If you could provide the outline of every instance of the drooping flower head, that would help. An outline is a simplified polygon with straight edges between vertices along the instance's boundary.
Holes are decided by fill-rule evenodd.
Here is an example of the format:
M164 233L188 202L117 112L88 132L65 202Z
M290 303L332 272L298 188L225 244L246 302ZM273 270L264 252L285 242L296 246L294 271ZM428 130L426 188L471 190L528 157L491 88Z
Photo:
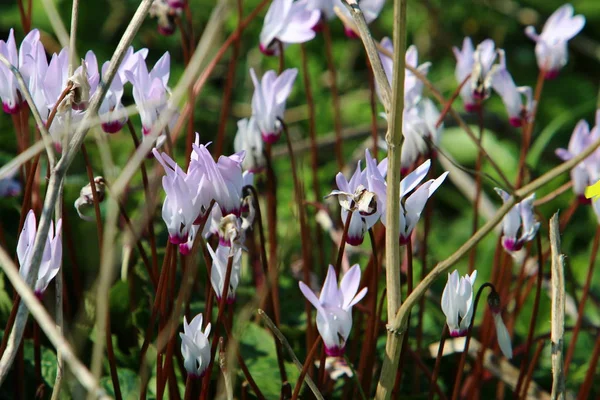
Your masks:
M232 266L226 300L227 304L231 304L235 301L236 295L236 290L240 280L241 264L241 259L242 249L238 246L229 246L219 245L215 251L207 244L208 250L212 259L211 276L211 284L218 300L220 301L224 288L228 264L230 255L232 258Z
M455 75L458 83L460 84L470 75L469 79L463 86L460 92L465 108L469 113L478 110L482 101L489 97L491 85L491 78L490 73L497 54L494 43L491 39L487 39L482 42L474 49L471 39L467 36L463 42L462 50L453 46L453 51L457 61Z
M374 181L379 180L383 184L387 170L387 158L381 161L378 166L376 159L372 158L368 149L365 150L366 167L363 171L361 168L361 160L357 162L356 169L349 182L345 177L341 171L336 176L336 182L339 190L334 190L326 197L333 196L337 196L341 207L341 214L342 222L345 223L348 217L349 213L352 213L346 241L349 245L359 246L363 241L365 232L374 225L380 217L385 198L378 198L375 192Z
M1 97L4 112L11 114L19 112L21 100L19 99L18 86L16 79L12 71L2 63L0 63L0 99ZM0 53L10 62L13 67L19 67L19 61L13 29L10 29L7 41L0 40Z
M533 113L534 102L531 87L517 87L515 84L511 75L506 67L506 63L504 50L498 50L499 56L499 63L492 73L492 88L500 95L509 115L509 123L515 127L520 127L525 125L530 122L532 111ZM523 96L525 99L525 103L523 103Z
M444 172L441 176L436 179L429 180L417 188L426 176L430 167L431 161L427 160L402 180L400 186L400 244L406 244L410 239L410 237L419 220L427 201L443 182L448 174L448 171ZM387 187L384 182L382 185L379 181L376 181L375 190L379 198L386 199ZM384 207L382 211L381 221L385 225L387 206L385 202L383 202Z
M37 277L34 284L34 291L37 297L41 298L51 280L55 277L60 268L62 260L62 249L61 234L62 220L59 220L55 230L52 220L50 226L43 253ZM25 280L31 267L31 263L32 251L37 231L36 217L32 209L27 215L23 228L18 240L17 249L17 254L20 266L20 275Z
M361 273L359 265L355 264L343 277L339 287L338 287L336 274L333 265L329 266L328 272L319 297L303 282L299 282L300 289L306 298L317 310L317 328L323 340L326 354L330 356L342 356L352 327L352 306L359 302L367 293L367 287L358 292Z
M525 34L536 42L535 50L538 66L544 73L546 79L552 79L556 77L561 69L565 66L568 60L568 53L567 42L581 31L585 24L585 17L581 15L574 15L573 5L569 4L564 4L551 15L546 22L542 30L541 34L537 34L535 28L531 26L526 27Z
M252 114L261 132L264 141L270 143L274 143L279 139L282 129L280 119L283 120L284 113L287 99L290 94L292 87L297 75L298 70L294 68L285 70L281 75L277 76L274 70L267 71L259 81L253 69L250 69L250 73L255 89L252 99Z
M188 374L194 378L199 378L203 376L211 360L211 349L208 339L211 329L211 324L208 323L203 333L202 326L203 318L202 314L197 314L188 325L185 315L183 321L184 332L179 334L181 339L181 352L184 358L184 366Z
M443 292L441 300L441 304L442 310L446 316L447 323L450 335L453 337L465 336L470 325L473 313L473 296L474 292L473 287L477 274L476 270L469 276L460 277L458 271L456 270L448 275L448 280Z
M499 295L494 289L488 297L487 301L492 313L494 324L496 330L497 340L500 348L502 352L507 359L511 359L513 354L512 351L512 345L510 335L502 319L501 304Z
M260 42L259 47L261 52L270 56L279 54L279 47L277 41L281 42L283 45L295 43L304 43L314 38L315 34L313 28L318 22L320 18L320 10L310 10L307 8L308 0L274 0L266 14L263 28L260 34Z
M540 224L535 218L533 208L533 203L535 199L535 194L532 194L513 207L505 216L503 220L503 229L502 246L509 252L519 251L527 241L533 240L539 228ZM496 191L504 202L509 201L510 195L501 189L495 188Z

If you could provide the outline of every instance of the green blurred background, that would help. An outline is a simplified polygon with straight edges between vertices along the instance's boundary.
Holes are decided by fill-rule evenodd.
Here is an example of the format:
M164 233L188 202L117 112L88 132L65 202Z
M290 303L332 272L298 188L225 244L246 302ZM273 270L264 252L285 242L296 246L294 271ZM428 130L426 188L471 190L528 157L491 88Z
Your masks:
M524 34L525 25L534 25L539 31L547 17L563 3L555 0L510 1L506 0L408 0L408 43L417 45L420 62L432 61L429 77L447 98L457 86L454 76L455 61L451 48L462 44L463 36L470 36L475 44L488 37L506 51L509 69L517 85L535 85L538 72L532 43ZM560 163L553 151L558 147L565 147L577 120L584 118L593 125L600 78L600 2L596 0L572 1L576 13L586 16L587 22L582 32L571 41L568 64L557 79L546 82L538 112L528 163L533 178ZM362 152L364 140L368 137L370 120L368 73L361 41L347 39L338 19L332 23L335 62L342 107L342 121L345 129L364 132L359 138L343 141L346 161ZM280 156L275 165L279 186L279 227L284 319L284 332L302 356L304 316L294 278L285 273L300 257L299 228L296 222L289 158ZM81 1L77 51L81 56L93 49L100 63L109 58L139 2L133 0ZM447 183L436 194L429 255L430 265L448 256L471 235L472 207L452 184ZM134 393L136 385L138 333L145 325L146 312L143 307L131 308L127 284L118 280L111 291L111 312L115 341L124 382ZM252 67L261 72L277 68L278 59L265 57L258 51L258 37L265 11L244 32L236 71L232 111L228 120L225 153L232 152L237 119L248 116L253 87L247 70ZM83 161L78 157L71 169L65 188L65 201L76 247L76 259L82 271L82 281L87 289L92 287L98 268L98 251L94 224L81 222L70 205L78 197L80 188L87 183ZM504 107L496 94L485 105L485 147L511 179L515 178L522 133L508 124ZM589 207L580 207L562 238L564 252L568 255L570 290L581 287L586 273L591 241L598 222ZM318 35L307 47L316 111L317 134L321 140L330 139L333 129L330 83L322 36ZM230 51L215 70L197 102L194 125L203 142L214 140L219 121L224 84ZM134 46L150 48L148 59L151 66L166 50L172 54L170 86L174 87L184 69L179 33L167 38L158 34L155 20L147 19L134 41ZM251 325L242 346L252 371L266 382L277 378L272 348L257 351L264 343L264 332ZM448 119L440 146L466 168L474 168L476 156L475 145ZM300 75L288 104L286 119L294 138L299 141L308 136L307 106ZM8 249L15 249L21 199L0 199L0 214ZM570 389L576 389L585 375L589 351L597 335L583 332L580 338L568 385ZM439 281L433 289L433 300L425 319L425 344L437 341L444 317L437 305L444 282ZM319 154L319 172L322 196L335 187L334 176L338 172L331 146L323 146ZM18 43L24 37L16 2L3 1L0 5L0 38L7 38L9 28L15 28ZM33 0L33 26L44 32L44 43L49 53L61 50L40 0ZM16 155L16 145L11 118L4 114L0 119L0 165ZM124 165L133 149L129 135L122 132L108 138L117 170ZM489 275L497 236L490 235L478 247L477 265L483 282ZM570 191L539 209L542 225L541 234L547 237L547 219L558 209L565 210L574 198ZM194 25L197 35L204 28L214 4L211 0L191 0ZM393 27L393 5L388 1L381 16L371 27L375 39L391 35ZM590 324L599 325L600 279L596 273L586 313ZM138 216L143 197L139 177L135 177L126 205L132 217ZM550 352L547 346L533 379L548 389L550 381ZM6 282L0 280L0 325L4 326L12 301ZM314 200L310 182L310 156L306 153L299 157L299 167L305 182L307 197ZM227 22L215 41L213 52L237 25L233 1ZM549 332L549 298L543 295L537 333ZM286 67L301 68L299 46L290 46L285 53ZM530 319L524 317L517 321L515 343L524 343ZM56 1L62 19L69 25L71 1ZM241 298L254 296L247 273L239 290ZM89 139L94 171L101 171L101 163L95 144ZM566 174L538 192L538 197L553 190L569 179ZM166 233L158 209L155 218L160 243L166 242ZM44 375L48 382L52 381L53 354L48 350ZM71 334L93 335L89 321L71 329ZM484 181L484 190L495 203L499 203L491 181ZM328 241L322 246L328 260L332 260L336 252ZM28 374L32 373L31 348L30 344L25 346ZM243 1L245 16L255 7L258 0ZM87 310L84 303L71 305L70 315ZM89 341L79 348L85 362L88 356ZM66 280L69 286L71 259L65 259ZM124 105L134 104L130 90L126 90ZM177 143L178 161L182 160L184 141ZM475 116L464 115L476 132ZM456 266L462 273L466 268L466 259ZM201 310L204 303L196 301L191 309ZM148 295L147 289L137 288L139 296ZM356 256L356 261L366 265L365 256ZM133 116L134 125L139 129L139 119ZM315 265L312 270L320 271L323 266ZM455 108L463 111L459 99ZM487 165L484 171L495 176ZM2 390L0 397L11 397ZM363 249L368 252L368 240Z

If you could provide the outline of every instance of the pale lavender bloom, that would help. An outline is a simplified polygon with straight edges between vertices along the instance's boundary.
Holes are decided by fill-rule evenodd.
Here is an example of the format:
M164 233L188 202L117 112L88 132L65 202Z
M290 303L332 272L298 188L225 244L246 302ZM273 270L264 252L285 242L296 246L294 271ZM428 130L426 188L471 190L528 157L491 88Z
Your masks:
M34 291L37 297L41 298L51 280L55 277L60 268L62 260L62 251L61 234L62 220L59 220L56 225L56 229L54 229L54 223L51 221L39 269L37 278L34 284ZM32 251L37 231L36 217L32 209L27 215L23 228L18 240L17 249L17 254L20 266L20 275L25 280L31 266Z
M184 315L183 324L184 332L179 334L181 339L181 352L184 358L184 366L188 374L194 378L199 378L204 375L211 359L211 347L208 339L211 329L211 325L209 321L203 333L202 328L203 317L202 314L198 314L188 325L186 317Z
M284 70L281 75L277 76L274 70L267 71L259 82L253 68L249 70L255 89L252 99L252 113L262 134L263 140L269 143L275 143L279 138L282 130L282 126L280 120L283 120L286 103L297 75L297 68Z
M33 30L27 38L31 39L26 44L24 39L21 48L26 47L28 52L27 54L20 53L20 64L22 63L20 70L27 79L28 87L35 105L45 123L50 111L46 97L45 90L45 79L47 75L48 63L45 50L42 44L39 40L39 31L36 36ZM58 99L54 99L54 102Z
M44 77L43 84L43 92L45 96L47 109L51 110L55 107L57 102L65 88L68 82L69 50L68 48L64 48L57 54L53 54ZM65 103L64 99L60 106ZM58 110L62 112L67 110Z
M138 54L137 60L135 66L130 70L124 70L124 74L133 85L133 97L140 114L144 135L149 134L160 113L166 108L169 92L168 83L170 72L170 56L167 51L156 63L151 71L148 72L147 66L142 54Z
M535 193L516 204L503 218L503 229L502 246L509 252L519 251L523 246L525 242L533 240L541 224L536 221L533 210L533 203L535 199ZM511 196L501 189L495 188L496 191L505 203Z
M233 214L239 217L241 212L241 203L242 191L244 183L241 165L244 159L245 152L237 153L228 157L221 155L215 164L214 160L205 145L194 143L192 155L188 169L188 174L196 176L195 180L204 179L208 185L205 189L205 197L210 200L214 199L221 210L223 215Z
M406 244L410 239L411 234L417 223L429 197L436 191L443 182L448 174L448 171L444 172L441 176L436 179L429 180L414 190L426 176L430 167L431 161L427 160L421 165L403 179L400 184L400 244ZM383 181L383 184L376 180L375 190L379 198L386 199L387 187ZM382 211L381 221L385 225L387 206L384 201L384 208Z
M242 248L238 246L226 246L219 244L215 252L207 243L207 247L212 260L211 273L211 284L218 300L221 300L225 283L226 276L230 253L232 251L231 257L233 257L226 302L227 304L231 304L235 301L236 295L236 290L240 281Z
M334 8L337 7L341 9L345 7L343 3L339 0L307 0L307 8L310 10L317 10L321 11L322 16L328 20L331 20L336 17L335 13ZM316 26L315 29L319 29Z
M492 73L492 88L500 95L509 115L509 123L515 127L520 127L530 122L532 111L533 113L534 102L531 87L517 87L514 82L512 77L506 67L506 63L504 50L498 50L499 56L499 63ZM525 99L525 103L523 103L523 96Z
M404 99L404 108L410 108L418 104L422 96L423 86L423 82L419 79L410 71L406 69L405 74ZM405 56L405 62L416 69L422 74L426 76L432 63L428 62L418 65L418 51L415 45L411 45L407 50ZM391 86L393 74L393 61L387 54L379 53L381 59L383 68L389 83ZM391 54L394 52L392 41L388 37L384 37L381 42L381 46ZM376 84L376 91L381 100L380 88Z
M470 74L470 78L463 86L460 92L466 111L470 112L477 111L480 107L482 101L489 97L491 84L490 79L491 79L490 72L497 55L494 42L489 38L480 43L475 50L470 38L466 37L460 50L456 47L452 48L457 61L455 75L458 83L461 84Z
M4 112L11 114L16 114L20 109L20 103L18 85L13 72L2 63L0 63L0 99L1 97ZM13 29L11 27L7 41L0 40L0 53L10 62L12 66L18 68L19 64L19 59L16 46Z
M317 327L325 345L325 353L329 356L342 356L352 327L352 307L360 301L367 293L366 287L359 291L361 272L359 265L355 263L343 277L338 289L336 274L333 265L329 266L328 272L319 297L303 282L299 282L300 289L306 298L317 310Z
M257 173L263 170L265 163L263 151L264 145L259 128L256 124L254 117L240 119L237 124L238 128L234 141L234 150L237 152L245 151L246 155L242 163L242 167L248 171Z
M573 184L573 190L581 204L589 204L590 200L585 197L585 188L595 183L600 177L600 152L597 150L574 167L570 173ZM564 161L567 161L578 155L600 137L600 110L596 110L596 120L594 128L590 130L588 123L584 120L579 121L572 134L567 149L562 148L556 149L556 155Z
M346 241L349 244L355 246L362 244L366 231L372 227L379 220L385 199L377 197L375 193L375 181L378 180L383 184L387 170L387 157L377 165L377 161L371 157L369 150L365 150L366 168L361 171L361 160L357 162L356 169L349 182L340 171L336 176L336 182L339 190L334 190L326 197L333 196L337 196L341 207L341 217L344 225L348 217L348 213L352 213L348 230Z
M121 82L124 84L128 82L128 76L127 71L132 72L136 70L138 62L140 62L140 58L146 60L147 56L149 52L147 48L143 48L137 51L134 50L133 46L130 46L127 50L124 57L122 62L117 72Z
M317 24L320 19L320 12L317 10L311 10L307 9L307 0L273 0L269 9L265 17L263 28L260 34L260 51L266 55L275 55L279 54L279 48L277 41L281 42L283 45L294 43L304 43L314 38L315 34L313 27Z
M473 287L477 274L476 270L470 275L460 276L456 269L452 274L448 273L448 280L443 292L441 300L441 306L446 318L450 336L454 337L458 337L466 335L472 320L474 303L473 298L474 291Z
M574 11L572 4L565 4L558 9L549 17L544 26L542 32L538 35L534 27L530 26L526 27L525 34L536 42L535 50L538 66L544 73L546 79L552 79L556 77L561 69L565 66L568 60L568 53L567 42L580 32L583 28L586 21L584 16L580 15L573 16Z
M188 242L188 235L193 224L198 217L202 206L204 191L202 190L206 185L203 179L197 179L193 175L184 173L182 169L165 153L160 154L156 149L153 149L153 153L156 159L161 163L166 173L162 180L163 188L167 194L162 209L162 216L167 226L170 242L174 244L180 245Z

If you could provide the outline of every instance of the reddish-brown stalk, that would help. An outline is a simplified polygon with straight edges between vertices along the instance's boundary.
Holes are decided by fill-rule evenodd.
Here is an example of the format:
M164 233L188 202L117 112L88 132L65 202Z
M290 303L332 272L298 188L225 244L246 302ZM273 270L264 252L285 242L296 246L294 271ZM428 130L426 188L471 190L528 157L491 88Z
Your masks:
M544 80L545 70L540 69L535 89L533 104L535 105L533 108L529 123L523 126L523 133L520 157L518 167L518 173L515 188L520 188L523 182L524 176L526 156L529 149L537 112L539 107L542 90L545 79Z
M526 374L522 387L521 394L519 398L527 398L526 394L527 394L532 377L534 371L544 346L544 341L538 341L533 357L529 364L529 367ZM517 395L516 391L514 395Z
M478 112L479 134L477 139L478 147L475 170L475 196L473 206L472 235L478 230L479 220L479 206L482 188L482 180L481 173L483 158L483 154L481 150L484 131L483 106L483 103L481 103ZM473 246L469 254L468 269L470 275L473 272L475 264L477 251L477 246Z
M262 221L262 215L257 190L252 186L247 186L243 189L250 191L256 214L255 220L258 224L258 228L261 245L261 260L263 268L263 273L266 278L265 284L270 284L270 289L264 299L264 304L261 304L261 309L265 309L268 315L274 315L272 311L279 305L275 303L275 299L272 295L273 286L272 285L273 281L271 277L272 273L270 269L266 253L266 242L264 233L264 229ZM279 371L282 384L287 380L287 373L285 369L281 344L274 333L273 336L276 349ZM279 328L277 320L274 324Z
M152 256L152 273L153 281L156 289L156 281L159 273L158 268L158 261L155 232L151 217L149 219L147 228ZM140 165L143 186L144 188L147 204L154 204L149 185L147 170L144 161ZM140 143L133 124L129 118L127 124L135 147L134 151L139 147ZM138 239L138 248L140 252L144 249Z
M533 340L535 329L537 325L537 317L539 306L543 277L543 265L544 263L542 250L541 236L538 231L536 246L537 244L538 258L537 283L531 319L524 353L520 368L519 375L515 391L515 396L518 398L523 380L523 374L527 371L525 371L528 361L529 354Z
M69 223L69 216L66 208L63 202L62 209L63 209L62 216L63 223L62 226L64 244L66 244L67 252L72 269L71 271L75 301L80 302L82 299L82 295L83 291L81 285L81 279L79 267L75 253L75 249L72 234L71 227ZM68 296L63 296L63 301L68 303ZM63 285L63 290L65 290L67 285ZM61 272L65 269L61 268Z
M594 382L597 378L596 369L600 355L600 335L596 335L596 342L588 365L588 369L583 383L577 396L577 400L584 400L589 399L589 394Z
M335 145L335 152L338 169L342 170L344 166L342 143L342 132L341 109L340 101L337 84L337 74L334 61L332 39L329 25L327 20L323 18L321 22L323 29L323 34L325 46L325 52L329 73L331 94L332 94L333 115L334 119L334 129L336 138Z
M594 237L588 268L588 272L579 304L577 314L577 319L574 327L569 346L564 359L564 375L567 376L574 353L577 342L578 335L582 325L583 319L583 315L591 284L600 242L600 226L598 226Z
M184 398L184 400L191 400L197 397L196 393L196 389L198 385L196 383L201 380L199 378L193 377L189 374L188 373L186 380Z
M288 128L284 121L280 120L285 136L291 165L294 188L294 193L298 211L301 235L301 243L303 267L303 278L305 282L310 282L312 261L311 244L311 237L306 218L306 209L304 206L304 194L302 185L298 175L296 161ZM309 348L314 340L311 333L312 327L312 323L307 321L312 321L312 307L309 301L305 298L305 307L307 322L307 328L306 347ZM340 250L343 252L343 243ZM341 257L338 254L338 259Z
M225 41L221 46L213 58L206 67L193 85L193 92L195 97L198 96L214 69L229 47L242 33L246 27L259 13L265 6L271 3L271 0L262 0L242 22L238 27ZM172 131L173 135L172 136L174 141L176 140L186 120L190 115L193 105L187 102L181 112L176 124Z
M348 210L346 219L344 223L343 233L341 238L336 260L335 269L336 276L339 277L346 243L350 224L352 217L354 212Z
M94 176L90 160L84 142L81 145L81 152L86 166L86 170L92 193L95 213L99 250L100 252L102 248L103 228L100 210L100 200L96 188ZM107 313L106 318L105 332L106 338L106 344L110 371L115 397L118 400L122 399L118 377L114 350L112 344L112 335L110 321L110 313Z
M473 305L473 312L471 322L468 329L466 337L465 342L464 348L460 358L459 364L456 370L457 371L453 389L452 400L457 400L459 395L461 385L462 375L464 369L470 341L474 325L474 321L476 314L477 309L481 294L485 288L490 288L492 293L496 292L493 284L485 282L479 289L475 298ZM482 342L482 348L481 352L485 352L485 348Z
M213 326L213 333L212 331L213 339L211 345L211 358L201 385L202 389L201 396L201 400L206 400L209 392L211 377L211 373L214 362L219 335L219 331L220 323L224 323L222 320L227 299L231 276L233 263L233 254L229 254L228 261L221 297L219 300L219 304L217 318Z
M297 400L305 377L308 370L312 363L318 347L322 339L320 335L315 341L307 356L299 377L297 381L293 391L292 400Z
M441 362L443 356L443 352L446 338L448 334L448 329L447 324L444 324L444 327L442 331L439 343L438 352L436 358L434 368L430 380L430 385L429 400L433 400L434 396L434 389L437 385L437 379Z
M231 108L233 88L235 80L236 69L240 51L240 36L233 43L232 55L229 62L222 102L220 118L215 143L215 150L214 154L215 158L219 157L223 153L223 149L227 122ZM242 22L243 14L242 0L237 0L238 28ZM189 90L193 95L193 89Z
M469 73L465 78L455 90L448 101L445 104L436 123L436 128L440 127L445 117L451 109L454 102L460 93L463 87L470 79L471 75Z
M308 109L308 121L311 155L312 183L313 193L315 201L321 201L321 196L318 173L318 151L316 135L316 120L315 105L311 85L308 62L308 56L305 44L300 44L302 60L302 70L305 93L306 101ZM325 258L323 246L317 246L318 258L318 265L321 266L321 272L323 272L325 267ZM314 230L316 243L323 243L323 234L317 223Z
M427 367L421 358L419 353L409 348L408 350L409 354L415 362L417 366L425 375L427 379L431 381L432 373ZM443 390L442 390L436 381L433 385L433 389L438 395L440 400L447 400L447 398Z

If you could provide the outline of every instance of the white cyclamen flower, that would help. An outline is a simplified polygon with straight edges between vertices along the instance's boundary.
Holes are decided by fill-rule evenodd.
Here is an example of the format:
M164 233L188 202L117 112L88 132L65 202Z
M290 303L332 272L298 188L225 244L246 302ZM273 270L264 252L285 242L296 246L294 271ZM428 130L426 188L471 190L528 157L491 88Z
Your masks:
M450 336L454 337L465 336L472 321L474 303L473 298L474 291L473 287L477 274L476 270L469 276L460 277L456 269L452 274L448 273L448 280L443 292L441 300L441 306L446 318Z
M361 272L359 265L355 264L344 276L338 289L337 278L334 268L330 264L328 272L319 297L303 282L299 282L300 289L306 298L317 310L317 327L325 345L325 353L329 356L342 356L352 327L352 306L359 302L367 293L366 287L357 293L360 283Z
M198 314L188 325L185 315L183 321L184 332L179 334L182 341L181 346L181 352L184 358L184 366L188 374L195 378L199 378L203 376L211 360L211 348L208 339L211 329L211 325L209 322L202 333L202 326L203 318L202 314Z
M533 240L539 228L540 223L536 221L533 210L533 203L535 199L535 194L533 194L516 205L506 214L503 220L503 229L502 246L509 252L519 251L523 246L525 242ZM501 189L495 188L496 191L505 203L511 196Z

